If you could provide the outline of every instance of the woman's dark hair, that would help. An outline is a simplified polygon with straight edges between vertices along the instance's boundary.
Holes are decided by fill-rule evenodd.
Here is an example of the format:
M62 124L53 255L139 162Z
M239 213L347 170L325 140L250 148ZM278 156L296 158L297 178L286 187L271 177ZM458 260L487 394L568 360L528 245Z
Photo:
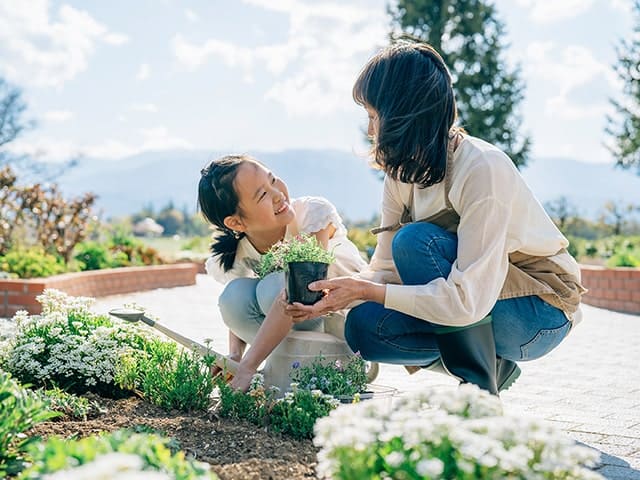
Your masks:
M374 160L391 178L406 183L415 183L425 188L443 180L445 174L447 150L450 132L457 118L456 107L450 74L441 56L430 45L414 42L400 42L380 51L363 68L353 87L353 97L357 104L374 109L378 116L378 132L372 150Z
M217 228L220 233L214 237L211 249L213 255L217 257L220 265L225 272L233 268L238 242L245 233L235 232L227 227L223 222L226 217L238 213L239 201L234 185L239 166L246 162L257 162L252 158L246 155L228 155L212 161L207 166L201 170L201 176L198 187L198 202L199 208L206 220Z

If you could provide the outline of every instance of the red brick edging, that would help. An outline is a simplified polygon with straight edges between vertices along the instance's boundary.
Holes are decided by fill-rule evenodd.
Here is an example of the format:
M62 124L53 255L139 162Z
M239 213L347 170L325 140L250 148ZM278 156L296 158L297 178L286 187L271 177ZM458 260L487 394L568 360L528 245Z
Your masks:
M599 266L581 265L582 283L590 291L582 298L585 304L617 311L635 314L640 314L640 268L621 267L617 268L607 268Z
M128 267L71 273L42 278L22 280L8 280L0 279L0 317L8 318L13 316L18 310L26 310L33 315L41 312L41 308L36 299L45 289L54 288L73 296L80 296L99 297L152 289L191 285L195 284L195 279L200 265L193 263L180 263L176 264L141 267Z
M13 316L17 310L26 310L33 314L40 312L40 306L34 298L48 288L55 288L71 295L97 297L153 289L195 284L195 275L203 269L200 263L181 263L179 264L144 267L131 267L65 274L46 278L25 280L0 280L0 317L7 318ZM581 265L582 282L589 291L583 298L584 304L629 313L640 314L640 268L608 268L597 266Z

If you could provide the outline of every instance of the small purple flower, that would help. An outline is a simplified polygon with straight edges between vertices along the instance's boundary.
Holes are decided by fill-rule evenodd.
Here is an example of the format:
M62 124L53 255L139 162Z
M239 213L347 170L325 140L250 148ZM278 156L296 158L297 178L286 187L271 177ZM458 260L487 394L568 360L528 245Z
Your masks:
M294 363L293 361L292 368L294 369L298 369L300 367L300 363L299 361L295 361Z
M342 363L338 358L335 362L335 367L339 370L343 369L342 368Z

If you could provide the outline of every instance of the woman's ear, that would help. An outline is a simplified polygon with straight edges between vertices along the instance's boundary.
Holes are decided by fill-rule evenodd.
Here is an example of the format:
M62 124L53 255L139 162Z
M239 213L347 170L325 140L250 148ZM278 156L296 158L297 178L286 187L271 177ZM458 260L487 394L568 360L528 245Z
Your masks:
M238 232L244 232L246 229L241 219L236 215L231 215L224 218L223 222L225 226L231 230Z

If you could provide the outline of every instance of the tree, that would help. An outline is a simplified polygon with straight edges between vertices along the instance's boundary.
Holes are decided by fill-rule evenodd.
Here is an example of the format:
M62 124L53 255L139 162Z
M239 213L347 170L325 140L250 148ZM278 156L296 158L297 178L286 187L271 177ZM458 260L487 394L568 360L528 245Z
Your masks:
M609 99L615 108L617 119L607 115L607 126L605 131L611 138L612 144L607 146L614 156L617 166L627 169L635 167L640 175L640 0L634 0L633 7L636 19L633 35L626 39L622 39L617 49L618 62L614 66L614 71L623 84L622 97L620 101Z
M411 39L429 43L442 55L452 74L459 113L460 124L472 135L476 135L496 145L508 154L518 168L527 164L531 142L530 137L519 133L521 119L517 108L524 96L524 85L520 78L520 67L509 70L503 58L504 44L502 40L505 32L503 24L497 19L495 8L488 0L399 0L397 6L390 9L394 30L391 35L391 41Z
M547 212L559 229L564 232L569 222L577 216L577 209L564 195L554 200L545 203L544 207Z
M23 114L26 109L26 106L21 97L21 91L17 88L10 85L0 76L0 163L2 163L5 157L3 150L5 145L16 139L24 129L28 127L28 123L23 118Z
M601 223L608 226L614 235L620 235L630 216L634 211L638 210L638 207L632 204L623 205L609 200L604 206L604 210L600 218Z

